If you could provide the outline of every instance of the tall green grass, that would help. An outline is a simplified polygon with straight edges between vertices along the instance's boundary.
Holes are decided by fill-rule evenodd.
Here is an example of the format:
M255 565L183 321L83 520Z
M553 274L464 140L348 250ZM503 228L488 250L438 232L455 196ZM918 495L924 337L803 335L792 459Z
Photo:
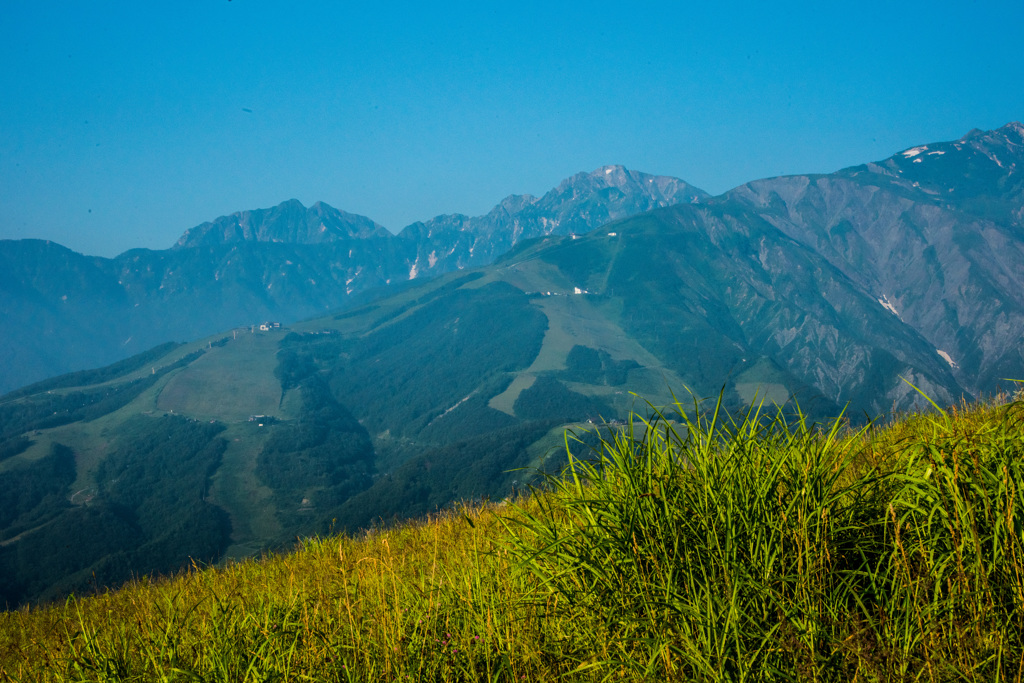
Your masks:
M881 534L871 514L887 477L876 468L854 468L865 433L847 433L838 419L821 432L799 418L793 426L779 414L768 419L754 408L739 421L725 417L719 406L677 427L660 418L644 422L643 438L625 431L604 442L596 461L570 461L569 478L550 478L552 495L538 497L539 513L525 513L518 525L532 532L518 547L527 567L542 580L545 590L561 596L564 611L597 621L606 638L615 644L616 663L637 675L715 680L755 680L792 675L812 680L838 676L848 668L843 646L848 615L857 609L859 595L870 583L869 565L882 555Z
M891 425L852 430L840 419L821 425L756 407L736 418L715 407L672 411L686 417L674 424L658 414L623 431L608 432L588 458L570 458L567 470L514 504L472 506L356 537L308 539L293 553L134 584L102 595L0 615L0 681L849 681L1022 680L1024 653L1024 491L1024 405L1012 404L965 407L906 417Z
M537 497L538 512L526 512L509 527L530 531L515 544L526 568L542 581L542 593L558 597L562 617L589 623L614 647L610 664L641 678L692 680L1020 680L1024 645L1021 629L1024 604L1021 518L1017 515L1024 482L1024 431L1019 403L995 411L913 417L887 431L845 429L841 419L819 427L752 409L739 420L724 416L720 405L676 427L655 414L640 438L627 431L605 441L593 460L571 460L567 477L549 477L550 495Z
M900 487L887 509L886 539L889 556L877 572L891 595L889 612L877 627L881 638L898 643L897 655L911 667L921 665L929 678L965 677L982 673L990 680L1021 680L1024 669L1024 439L1024 411L1018 402L981 421L972 413L961 415L940 410L936 415L918 418L915 437L906 439L894 467Z

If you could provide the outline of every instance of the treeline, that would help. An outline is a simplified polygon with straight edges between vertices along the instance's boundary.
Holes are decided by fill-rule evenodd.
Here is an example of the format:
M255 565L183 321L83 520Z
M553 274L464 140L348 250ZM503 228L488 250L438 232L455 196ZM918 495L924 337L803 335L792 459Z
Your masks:
M531 304L524 293L504 283L492 283L478 289L462 290L431 302L362 338L349 356L340 359L330 375L330 385L335 396L355 413L374 434L389 428L394 436L415 435L446 410L472 393L480 383L528 366L538 353L547 324L545 315Z
M575 382L597 385L622 386L628 380L628 371L641 367L638 362L632 359L619 361L613 360L607 352L576 344L570 351L566 360L566 369L557 374L559 379Z
M411 459L391 473L380 476L368 490L345 502L337 512L335 529L353 531L435 512L461 500L488 498L496 500L506 497L518 486L525 489L528 482L533 480L534 472L519 470L530 465L528 447L557 425L557 421L546 420L514 425L472 438L432 448Z
M571 422L585 420L611 419L615 414L610 406L602 400L572 391L559 381L550 375L542 375L528 388L521 392L514 405L516 415L527 420L555 419L560 422Z

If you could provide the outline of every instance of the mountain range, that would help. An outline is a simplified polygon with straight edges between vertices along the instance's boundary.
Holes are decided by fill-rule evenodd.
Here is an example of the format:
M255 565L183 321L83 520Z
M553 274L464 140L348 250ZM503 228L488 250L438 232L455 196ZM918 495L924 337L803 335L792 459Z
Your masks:
M110 259L80 255L52 242L37 240L0 241L0 367L0 393L52 375L110 363L169 340L195 339L229 327L268 320L289 322L344 307L354 295L388 284L486 264L522 240L550 234L584 233L606 222L675 203L699 201L708 195L680 180L630 171L615 165L570 177L541 198L512 194L485 216L446 215L408 226L396 236L369 219L342 211L319 202L308 208L294 199L269 209L239 212L187 230L172 248L165 250L134 249Z
M132 251L111 260L93 259L41 242L5 243L4 306L20 313L26 331L39 324L62 329L66 344L116 322L102 305L108 296L128 316L116 333L164 343L108 366L43 380L0 397L0 599L12 606L202 561L247 556L310 533L362 529L391 519L429 512L461 498L506 495L530 476L519 468L556 468L565 428L623 421L631 411L672 404L674 396L720 397L729 411L760 397L825 417L845 410L855 421L923 403L911 383L942 405L1006 388L1003 377L1024 377L1024 126L1015 123L991 132L973 131L957 141L916 146L883 160L829 174L760 179L713 198L680 181L608 167L569 179L540 199L510 196L484 218L443 216L392 235L371 221L318 204L307 209L296 202L222 218L187 231L169 251Z

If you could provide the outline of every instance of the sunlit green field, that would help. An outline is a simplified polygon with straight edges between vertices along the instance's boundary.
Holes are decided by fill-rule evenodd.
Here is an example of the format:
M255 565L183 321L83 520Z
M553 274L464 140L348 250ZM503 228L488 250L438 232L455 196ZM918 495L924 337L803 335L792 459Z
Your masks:
M281 382L274 376L275 352L284 333L280 331L252 333L245 331L229 342L230 350L223 347L210 348L206 354L175 375L160 393L157 406L159 410L185 414L202 419L217 419L229 422L245 421L251 415L281 415Z
M903 417L889 425L850 430L842 419L819 426L754 408L746 416L728 417L712 404L675 412L683 423L654 420L634 431L611 432L588 459L570 461L570 468L532 495L513 501L447 510L433 517L359 536L306 539L294 552L156 580L142 580L109 593L0 615L0 680L21 681L776 681L1021 680L1024 665L1024 506L1024 404L995 402Z

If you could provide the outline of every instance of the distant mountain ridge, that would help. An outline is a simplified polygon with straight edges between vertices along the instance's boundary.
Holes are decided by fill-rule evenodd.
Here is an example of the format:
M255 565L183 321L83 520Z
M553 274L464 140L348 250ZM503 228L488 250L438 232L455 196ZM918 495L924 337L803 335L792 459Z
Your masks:
M712 204L739 204L755 211L785 234L821 255L903 322L930 341L965 387L976 393L991 391L1001 378L1024 376L1024 255L1024 125L1014 122L992 132L973 131L957 141L914 146L878 163L870 163L822 176L795 176L750 182L713 200Z
M272 208L244 211L216 219L186 231L173 247L180 249L247 241L266 242L280 242L298 244L319 244L327 242L351 239L389 238L391 233L368 218L336 209L322 202L317 202L307 209L298 200L292 199Z
M0 393L53 374L109 363L168 340L193 339L226 327L272 319L288 322L346 306L363 293L387 285L490 263L525 240L551 235L583 234L611 221L674 205L743 205L809 248L820 251L829 262L891 308L949 357L959 379L974 392L983 391L1019 364L1012 340L1020 331L1020 233L1024 218L1022 124L1015 122L993 131L972 131L959 140L915 146L882 160L824 175L780 177L753 181L715 198L681 180L609 166L568 178L543 196L509 195L484 216L442 215L392 234L370 219L318 203L308 208L293 199L271 208L240 212L188 229L170 250L133 250L111 259L84 256L43 240L0 241L0 329L2 333Z
M544 236L587 232L611 221L676 204L699 202L711 195L679 179L631 171L619 165L601 167L590 173L579 173L561 182L558 186L539 198L528 195L509 195L486 215L472 218L457 214L440 216L423 223L414 223L401 231L398 236L418 245L410 270L411 276L438 270L442 272L487 264L523 240Z
M488 263L522 240L552 234L584 233L605 222L677 202L704 199L708 194L678 179L633 172L618 165L572 176L541 198L510 195L485 216L446 215L409 226L397 236L368 218L338 210L320 201L308 208L293 199L272 208L238 212L188 229L170 250L133 249L112 259L85 256L42 240L0 241L0 334L0 362L7 370L0 378L0 394L44 377L112 362L166 341L194 339L228 327L268 320L293 321L345 306L350 297L375 287Z

